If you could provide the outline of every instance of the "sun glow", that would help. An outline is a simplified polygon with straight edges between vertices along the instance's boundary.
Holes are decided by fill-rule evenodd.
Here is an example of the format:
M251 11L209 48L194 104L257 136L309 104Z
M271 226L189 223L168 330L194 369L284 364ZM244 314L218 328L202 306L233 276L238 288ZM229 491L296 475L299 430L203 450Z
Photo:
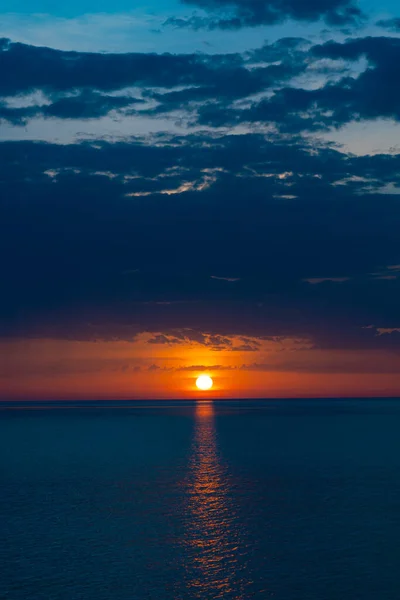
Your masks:
M207 375L202 375L198 377L196 381L196 385L199 390L206 391L210 390L213 386L213 382L212 378Z

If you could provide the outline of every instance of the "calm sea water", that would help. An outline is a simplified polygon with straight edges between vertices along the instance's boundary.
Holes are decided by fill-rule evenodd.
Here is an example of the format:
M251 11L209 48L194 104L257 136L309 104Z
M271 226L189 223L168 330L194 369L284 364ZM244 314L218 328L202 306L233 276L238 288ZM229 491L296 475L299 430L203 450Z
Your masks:
M121 600L258 599L295 600L398 600L400 596L400 400L341 401L340 400L199 404L145 403L89 406L51 405L0 409L1 480L0 519L2 524L0 598L8 600Z

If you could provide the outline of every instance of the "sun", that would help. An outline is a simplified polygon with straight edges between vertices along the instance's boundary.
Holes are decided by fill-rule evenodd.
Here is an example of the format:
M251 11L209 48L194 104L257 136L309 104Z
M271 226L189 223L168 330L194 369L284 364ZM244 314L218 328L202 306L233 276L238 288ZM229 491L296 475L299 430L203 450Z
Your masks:
M212 378L207 375L202 375L198 377L196 381L196 385L199 390L206 391L210 390L213 386L213 382Z

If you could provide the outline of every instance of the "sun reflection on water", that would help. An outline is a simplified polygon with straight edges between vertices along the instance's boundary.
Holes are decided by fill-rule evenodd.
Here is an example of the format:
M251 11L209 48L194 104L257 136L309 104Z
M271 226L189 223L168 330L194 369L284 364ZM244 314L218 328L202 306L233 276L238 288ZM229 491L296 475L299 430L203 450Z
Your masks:
M245 578L247 549L242 539L240 523L233 501L231 483L228 471L219 455L217 447L213 403L199 403L196 410L196 424L191 456L187 495L185 548L185 563L191 597L207 599L228 598L238 600L249 596L244 592L251 583Z

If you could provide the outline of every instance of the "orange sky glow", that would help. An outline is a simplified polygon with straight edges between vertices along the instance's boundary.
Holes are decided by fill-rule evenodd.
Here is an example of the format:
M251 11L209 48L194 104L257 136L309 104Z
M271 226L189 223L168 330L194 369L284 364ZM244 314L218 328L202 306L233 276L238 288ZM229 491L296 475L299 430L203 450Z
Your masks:
M0 386L2 399L103 399L234 398L372 396L394 396L400 394L400 359L393 355L375 351L327 351L312 349L308 343L297 340L259 340L257 350L241 350L241 339L231 338L231 349L218 350L198 343L160 344L148 343L155 336L141 333L134 341L85 342L41 339L25 340L6 340L1 342ZM196 388L196 378L202 374L209 374L214 380L213 390L202 392Z

